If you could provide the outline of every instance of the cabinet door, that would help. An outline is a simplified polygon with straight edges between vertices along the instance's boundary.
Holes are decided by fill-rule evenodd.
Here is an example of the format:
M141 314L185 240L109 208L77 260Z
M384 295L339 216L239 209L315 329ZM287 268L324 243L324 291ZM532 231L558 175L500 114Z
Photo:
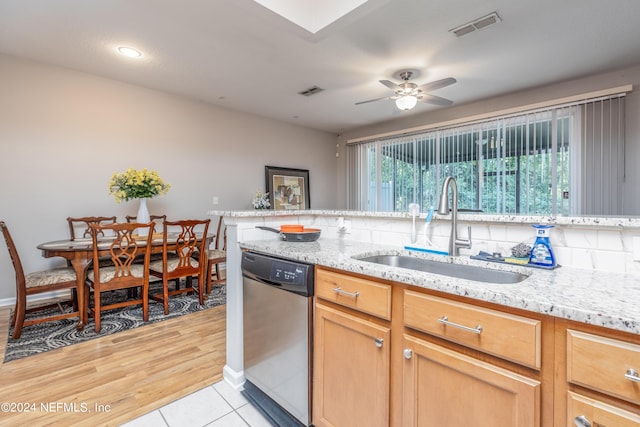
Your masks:
M314 339L313 410L312 414L313 422L316 427L332 426L339 427L364 427L387 426L389 422L389 397L390 329L322 305L317 304L315 310Z
M404 339L403 406L403 426L438 427L459 427L475 425L497 427L536 427L540 425L540 383L536 381L422 340L406 335Z
M591 399L569 391L568 396L568 415L567 426L590 427L636 427L640 426L640 415L629 412L597 400Z

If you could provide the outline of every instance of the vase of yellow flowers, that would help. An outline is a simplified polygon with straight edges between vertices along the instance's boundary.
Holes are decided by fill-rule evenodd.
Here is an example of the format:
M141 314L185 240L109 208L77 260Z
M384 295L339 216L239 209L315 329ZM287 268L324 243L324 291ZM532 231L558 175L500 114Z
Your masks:
M170 188L170 184L166 183L161 179L156 171L151 171L145 168L141 170L137 170L130 168L122 173L114 173L109 183L109 193L115 197L117 203L134 199L139 199L139 206L136 221L142 223L148 223L150 220L149 212L147 206L147 199L160 195L166 194ZM143 234L142 229L138 229L139 234Z

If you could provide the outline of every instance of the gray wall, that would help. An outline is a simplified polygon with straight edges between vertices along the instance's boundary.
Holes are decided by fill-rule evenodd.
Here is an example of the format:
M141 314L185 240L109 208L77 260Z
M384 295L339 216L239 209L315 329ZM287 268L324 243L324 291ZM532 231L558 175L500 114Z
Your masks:
M216 107L176 96L86 74L0 55L0 219L7 222L17 246L26 272L64 264L61 259L44 259L36 248L37 243L68 237L66 216L116 215L123 220L126 214L136 214L138 205L136 201L118 204L108 193L107 183L114 172L121 172L130 167L155 169L172 187L168 194L148 201L151 213L166 213L170 219L207 217L206 212L211 209L230 210L252 209L250 202L257 190L265 190L264 165L310 169L311 207L318 209L334 209L336 205L336 178L335 135ZM14 272L7 251L3 248L0 252L0 300L15 296ZM219 197L219 204L214 206L211 199Z
M0 179L0 219L8 222L27 272L62 264L62 260L44 259L36 248L37 243L67 237L66 217L103 214L123 216L137 212L136 201L118 204L108 194L107 183L112 174L130 167L156 169L172 187L169 194L149 201L150 211L167 213L170 218L186 217L203 218L208 210L249 210L254 191L264 189L264 165L310 169L311 203L313 209L340 209L346 206L344 143L349 139L459 118L627 84L640 85L640 66L564 82L472 103L402 117L393 121L349 131L339 136L340 158L335 157L336 136L221 108L156 91L65 69L34 63L0 55ZM629 215L640 215L640 168L635 167L640 155L640 94L632 93L627 96L626 116L626 178L624 192L625 208ZM7 252L0 249L0 300L14 296L14 274ZM212 205L213 196L219 196L219 206Z
M637 165L640 158L640 95L637 91L640 87L640 65L615 71L558 83L471 103L453 106L448 108L436 108L424 113L409 115L390 121L345 132L339 136L340 151L339 174L338 202L340 209L347 206L346 184L345 144L347 140L388 132L457 119L536 103L629 84L634 85L634 92L627 95L625 129L626 140L625 153L625 180L623 194L625 216L640 216L640 169Z

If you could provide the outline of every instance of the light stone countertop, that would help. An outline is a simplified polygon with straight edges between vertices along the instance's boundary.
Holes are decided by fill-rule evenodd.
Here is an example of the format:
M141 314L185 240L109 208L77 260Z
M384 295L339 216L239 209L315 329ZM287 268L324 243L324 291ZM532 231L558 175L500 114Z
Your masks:
M632 333L640 334L640 276L561 267L554 270L547 270L473 260L464 256L453 258L402 250L397 247L321 237L318 241L306 243L286 242L275 239L239 242L239 246L244 249L319 265L462 296L515 308ZM500 270L519 272L529 276L526 280L515 284L490 284L366 262L353 259L380 254L403 254L441 261L480 266Z
M640 217L611 216L607 217L595 216L548 216L470 213L459 212L457 219L465 222L535 224L543 224L584 227L588 226L639 229L640 225ZM223 216L233 218L248 218L304 216L326 216L352 218L406 219L412 219L411 213L405 212L377 212L346 210L304 210L300 211L274 210L262 210L229 211L217 210L208 211L207 214L213 216ZM422 212L416 217L422 219L426 218L426 213ZM433 214L436 219L440 216L437 212Z

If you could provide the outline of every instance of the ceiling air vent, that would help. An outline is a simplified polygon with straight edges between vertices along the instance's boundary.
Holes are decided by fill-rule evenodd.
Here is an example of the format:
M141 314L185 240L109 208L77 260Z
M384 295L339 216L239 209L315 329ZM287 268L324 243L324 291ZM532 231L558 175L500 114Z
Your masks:
M300 92L297 92L301 95L306 96L310 96L318 93L325 90L317 86L314 86L310 88Z
M458 37L468 34L475 31L497 23L501 21L501 19L496 12L490 14L477 19L471 22L467 23L463 25L450 30L449 31L453 33Z

